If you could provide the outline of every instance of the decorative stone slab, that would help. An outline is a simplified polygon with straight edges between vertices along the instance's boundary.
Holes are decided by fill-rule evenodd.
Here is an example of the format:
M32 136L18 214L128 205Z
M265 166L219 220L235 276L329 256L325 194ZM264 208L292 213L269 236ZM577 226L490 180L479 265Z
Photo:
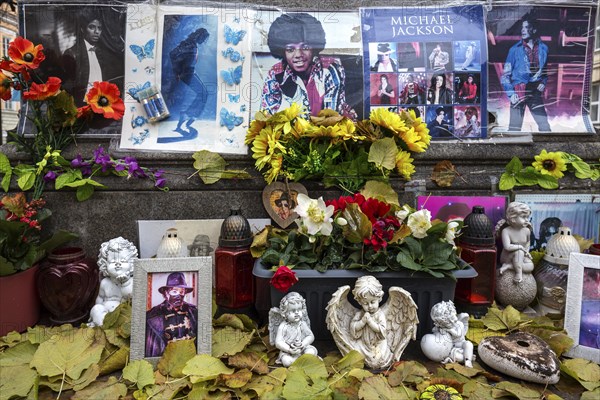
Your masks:
M478 346L478 353L481 360L490 367L507 375L527 381L543 384L554 384L559 381L560 373L559 361L555 354L546 343L536 336L522 332L517 332L504 337L496 336L484 338Z

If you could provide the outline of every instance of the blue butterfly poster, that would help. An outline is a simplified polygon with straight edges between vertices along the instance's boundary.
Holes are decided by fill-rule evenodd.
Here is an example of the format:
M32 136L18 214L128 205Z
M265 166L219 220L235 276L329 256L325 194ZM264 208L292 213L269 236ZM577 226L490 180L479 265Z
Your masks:
M247 149L244 143L245 133L249 123L249 93L243 93L249 87L250 49L249 19L214 9L209 13L190 13L188 6L161 6L153 26L154 32L144 27L138 28L135 23L129 24L126 44L128 81L125 97L128 105L125 118L133 121L122 134L121 147L140 149L186 151L209 150L222 153L246 154ZM169 112L168 118L152 124L141 104L136 99L140 91L152 85L158 89ZM140 5L134 16L143 22L146 11L149 17L151 7ZM149 121L140 126L139 121L144 121L143 116Z

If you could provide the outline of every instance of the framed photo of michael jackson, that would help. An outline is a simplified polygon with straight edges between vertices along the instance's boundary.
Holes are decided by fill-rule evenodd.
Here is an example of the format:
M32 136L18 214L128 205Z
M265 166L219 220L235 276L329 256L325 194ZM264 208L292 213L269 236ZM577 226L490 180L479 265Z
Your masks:
M168 344L176 341L187 340L192 341L198 353L211 354L212 310L212 257L183 257L181 258L135 259L133 297L131 344L131 360L145 359L156 365Z

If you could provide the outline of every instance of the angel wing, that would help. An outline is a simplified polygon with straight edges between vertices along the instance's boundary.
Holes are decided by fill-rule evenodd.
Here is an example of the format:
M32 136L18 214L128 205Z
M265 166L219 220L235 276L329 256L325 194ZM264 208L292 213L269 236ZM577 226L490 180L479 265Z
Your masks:
M346 285L339 288L333 295L326 308L327 312L326 319L327 328L331 333L338 349L343 356L350 352L353 348L351 345L352 341L350 334L350 322L356 314L358 310L350 304L347 297L350 290L350 286Z
M389 297L387 302L380 308L386 317L387 323L387 331L386 333L389 347L394 355L394 361L399 361L402 353L411 339L416 341L416 334L418 321L417 307L409 292L399 287L394 286L389 289Z
M269 312L269 340L271 345L275 345L276 336L280 325L284 321L284 317L281 311L278 307L272 307Z

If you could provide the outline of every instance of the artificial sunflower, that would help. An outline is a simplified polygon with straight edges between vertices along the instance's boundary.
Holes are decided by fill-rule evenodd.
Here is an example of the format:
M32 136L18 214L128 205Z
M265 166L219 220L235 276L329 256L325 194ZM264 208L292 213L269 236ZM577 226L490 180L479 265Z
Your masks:
M547 152L544 148L539 155L535 156L536 161L532 163L532 166L543 175L549 175L554 177L558 179L564 176L563 171L567 170L567 166L563 156L563 152Z
M411 128L401 133L400 134L401 139L405 142L409 150L416 152L425 152L428 146L428 143L424 142L419 134L415 130L412 126Z
M371 111L369 118L372 122L378 125L391 130L396 134L398 134L407 130L407 127L404 121L399 114L390 111L385 108L377 108Z
M415 160L410 157L410 153L403 151L399 151L396 157L396 168L399 174L403 176L405 179L410 180L411 176L415 173L415 166L411 163Z
M17 72L24 70L26 68L33 69L37 69L41 63L45 58L43 51L43 47L41 44L35 45L30 41L21 37L16 37L10 44L8 51L8 55L13 62L9 64L12 71Z
M435 384L427 387L423 392L420 397L420 399L450 400L462 400L462 397L457 390L452 387L441 384Z
M120 92L118 88L115 84L103 81L104 82L94 82L93 87L88 92L85 97L86 104L89 104L94 112L99 114L103 114L105 118L111 118L117 120L122 118L125 110L124 103L120 96Z
M22 94L24 100L45 100L51 97L56 95L60 90L61 80L56 77L49 77L47 83L43 84L32 83L28 91L24 91Z
M249 128L246 135L245 142L246 145L250 145L259 134L262 129L266 126L268 115L263 111L258 111L255 115L255 119L251 121Z

